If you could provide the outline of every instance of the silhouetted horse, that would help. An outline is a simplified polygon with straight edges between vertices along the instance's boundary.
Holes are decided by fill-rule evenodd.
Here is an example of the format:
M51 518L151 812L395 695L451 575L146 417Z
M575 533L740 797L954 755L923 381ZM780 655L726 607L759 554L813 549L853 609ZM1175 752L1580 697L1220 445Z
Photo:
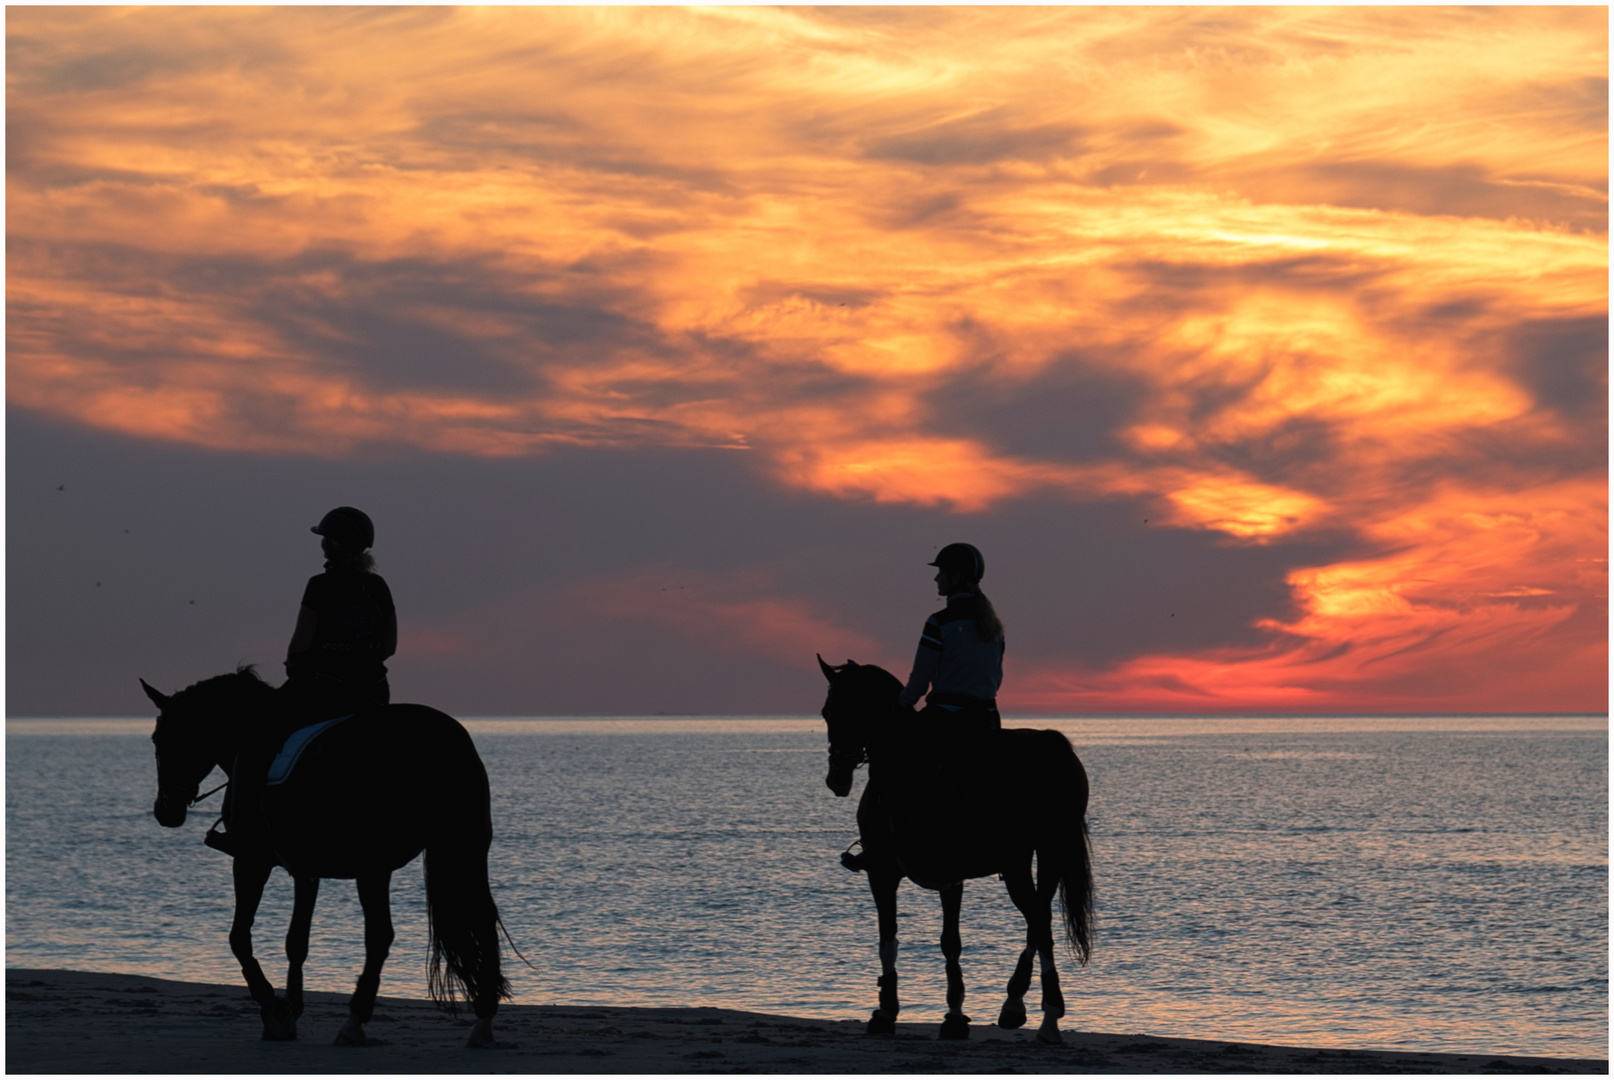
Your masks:
M900 1007L897 990L897 890L903 876L941 895L944 923L940 945L946 960L948 1012L939 1035L945 1039L967 1039L959 918L964 879L1000 874L1027 923L1026 944L1009 984L997 1026L1016 1029L1027 1021L1023 998L1029 987L1034 956L1040 957L1043 1019L1037 1038L1044 1043L1059 1043L1058 1020L1065 1012L1054 961L1052 899L1059 893L1067 942L1082 965L1089 959L1092 915L1092 882L1085 815L1089 787L1084 768L1063 733L1051 730L1011 729L970 734L941 732L898 704L901 682L883 668L851 662L835 668L818 658L830 688L822 713L829 730L830 762L826 783L838 797L850 794L854 769L866 759L871 771L857 813L864 856L847 856L849 867L865 869L877 908L881 965L879 1006L868 1023L869 1034L891 1033Z
M428 987L432 1000L453 1012L457 986L462 988L476 1015L468 1046L494 1046L492 1019L509 986L501 974L496 909L488 883L487 859L492 837L488 777L468 733L455 719L425 706L396 703L336 723L305 751L286 782L264 787L260 806L238 806L233 814L235 911L229 941L265 1022L264 1039L292 1039L303 1008L302 975L319 878L355 878L364 915L365 963L336 1045L363 1045L393 933L389 899L390 875L424 850L430 948ZM153 736L159 779L154 815L165 828L183 825L201 782L215 765L231 774L242 750L285 732L279 693L246 667L167 696L140 682L160 711ZM251 928L270 872L278 863L294 878L294 910L286 941L289 965L285 999L279 999L252 953Z

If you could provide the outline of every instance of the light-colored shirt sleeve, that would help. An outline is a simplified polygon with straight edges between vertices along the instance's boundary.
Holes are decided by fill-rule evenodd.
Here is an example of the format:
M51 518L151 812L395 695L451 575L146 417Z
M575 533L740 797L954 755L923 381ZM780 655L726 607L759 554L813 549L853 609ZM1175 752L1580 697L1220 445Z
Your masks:
M928 689L942 657L942 645L940 627L933 616L928 619L922 632L909 680L899 696L899 702L902 707L912 708Z

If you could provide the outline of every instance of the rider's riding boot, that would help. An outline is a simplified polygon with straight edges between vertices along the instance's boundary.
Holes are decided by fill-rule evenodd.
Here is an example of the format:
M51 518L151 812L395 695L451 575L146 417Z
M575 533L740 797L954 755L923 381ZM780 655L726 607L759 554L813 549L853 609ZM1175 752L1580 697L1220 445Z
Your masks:
M235 849L234 836L224 830L225 823L231 819L234 803L234 785L226 785L219 818L204 837L204 844L233 857L236 853Z
M246 815L236 813L241 803L238 797L242 789L250 787L259 770L255 755L244 750L237 755L231 774L231 781L226 787L219 818L204 837L204 844L232 857L239 856L247 824L242 820Z

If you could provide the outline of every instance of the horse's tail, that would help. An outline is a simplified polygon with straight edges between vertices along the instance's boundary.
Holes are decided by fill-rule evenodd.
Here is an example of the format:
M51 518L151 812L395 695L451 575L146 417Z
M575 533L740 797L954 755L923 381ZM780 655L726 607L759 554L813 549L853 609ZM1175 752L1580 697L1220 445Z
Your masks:
M455 1013L460 989L479 1018L493 1017L500 999L511 997L508 983L502 973L497 911L488 880L488 856L492 834L486 773L471 747L467 771L476 779L465 797L479 805L454 808L433 831L426 848L424 861L429 930L428 992L433 1002Z
M1086 812L1089 790L1086 772L1069 741L1062 733L1049 732L1057 737L1051 762L1051 789L1055 792L1054 829L1061 912L1068 945L1080 964L1087 965L1091 955L1094 918L1094 893L1090 851L1090 840Z

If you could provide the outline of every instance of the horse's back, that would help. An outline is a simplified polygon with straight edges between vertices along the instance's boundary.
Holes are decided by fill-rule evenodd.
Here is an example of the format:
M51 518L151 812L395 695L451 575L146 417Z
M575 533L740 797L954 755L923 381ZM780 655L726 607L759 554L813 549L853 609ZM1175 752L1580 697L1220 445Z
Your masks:
M1068 808L1085 809L1088 795L1086 774L1066 735L1053 729L1008 728L972 735L955 742L925 738L872 778L858 814L866 844L871 834L887 833L906 875L927 886L1001 873L1049 839L1047 832L1068 820Z
M379 868L396 869L414 858L445 823L476 826L488 822L489 797L486 773L469 735L459 722L436 709L414 704L394 704L349 717L332 726L309 745L286 780L265 792L265 809L277 852L288 866L324 877L350 877Z
M1065 802L1075 798L1084 808L1088 798L1088 778L1084 766L1067 736L1056 729L1005 728L1002 733L1007 750L1003 764L1011 783L1034 785L1034 790Z

